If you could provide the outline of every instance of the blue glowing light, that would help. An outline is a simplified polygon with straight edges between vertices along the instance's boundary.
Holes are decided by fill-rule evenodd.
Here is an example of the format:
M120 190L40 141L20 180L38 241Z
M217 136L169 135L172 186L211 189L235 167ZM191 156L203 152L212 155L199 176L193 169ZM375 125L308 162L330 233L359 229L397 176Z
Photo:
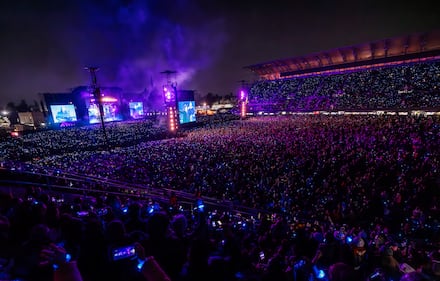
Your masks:
M324 271L325 270L319 269L318 269L316 265L314 266L313 267L313 268L315 275L317 279L324 279L326 275Z
M139 260L137 266L138 271L141 271L143 266L146 261L147 260Z

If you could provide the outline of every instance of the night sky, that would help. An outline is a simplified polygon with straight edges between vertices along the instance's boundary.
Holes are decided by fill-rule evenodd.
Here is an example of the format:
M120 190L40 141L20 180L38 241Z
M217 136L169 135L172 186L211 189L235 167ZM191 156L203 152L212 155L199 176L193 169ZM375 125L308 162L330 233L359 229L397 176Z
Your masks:
M0 5L0 63L1 71L0 107L11 101L18 103L22 98L31 103L38 98L37 93L54 92L67 92L69 88L90 84L89 74L83 68L88 65L99 66L98 81L101 86L118 86L129 92L136 92L161 86L166 78L160 72L166 70L178 71L175 77L179 89L190 89L202 96L209 92L221 95L237 92L241 80L254 81L257 77L242 67L276 59L285 58L417 32L429 31L440 27L440 6L434 0L406 1L385 0L359 1L304 0L298 1L218 0L1 0Z

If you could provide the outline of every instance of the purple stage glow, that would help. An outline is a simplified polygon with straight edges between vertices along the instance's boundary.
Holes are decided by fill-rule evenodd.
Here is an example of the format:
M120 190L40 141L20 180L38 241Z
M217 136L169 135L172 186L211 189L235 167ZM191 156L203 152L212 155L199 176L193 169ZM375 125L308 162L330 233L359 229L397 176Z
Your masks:
M177 74L173 77L179 89L188 88L197 89L203 93L204 89L194 79L201 80L198 71L212 67L217 61L220 56L226 42L225 23L215 17L203 21L203 25L193 21L197 17L205 18L205 14L196 2L173 3L174 8L179 11L187 11L191 9L191 13L183 12L178 14L183 18L190 19L179 22L170 16L168 5L156 5L148 1L130 1L120 5L115 5L118 25L120 28L114 32L126 39L120 40L112 47L119 58L116 68L108 70L112 79L107 82L103 76L101 84L115 84L127 91L145 91L146 100L152 103L152 106L163 105L163 100L160 94L163 77L160 73L164 68L178 70ZM136 42L135 45L128 45L120 42ZM113 34L109 35L108 41L114 41ZM146 108L151 108L150 104L145 104ZM104 67L101 71L107 71Z
M142 93L146 101L145 109L159 109L159 105L163 106L161 87L164 77L159 73L164 69L177 69L178 73L175 78L179 89L195 89L205 93L211 90L203 78L212 74L204 71L211 68L218 62L227 42L226 21L216 15L207 14L198 2L186 1L166 4L162 1L64 1L58 6L65 14L53 13L51 8L44 7L46 1L35 3L36 11L44 10L44 23L39 20L42 15L37 12L26 13L27 5L22 4L24 12L11 12L7 9L5 14L16 15L10 26L22 27L23 22L40 22L35 27L35 34L45 33L44 44L36 46L29 43L19 45L33 53L19 58L34 58L37 63L17 63L17 65L26 65L26 76L33 77L28 84L33 86L32 90L20 91L34 95L39 92L56 92L85 83L89 79L82 71L85 65L96 65L100 67L100 86L114 86L122 88L125 92ZM17 82L15 76L12 80L19 90L26 87ZM45 44L55 47L56 51L45 53L48 49ZM12 92L9 83L5 83L6 92ZM52 63L39 65L47 59ZM64 20L58 27L59 17ZM13 95L7 99L16 99ZM30 39L23 42L34 42Z

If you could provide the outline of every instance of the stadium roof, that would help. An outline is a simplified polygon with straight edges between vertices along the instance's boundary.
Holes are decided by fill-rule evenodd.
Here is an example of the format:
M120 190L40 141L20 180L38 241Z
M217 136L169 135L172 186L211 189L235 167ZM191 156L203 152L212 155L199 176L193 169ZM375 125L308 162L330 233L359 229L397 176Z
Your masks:
M265 79L275 79L291 77L311 73L358 67L367 65L388 63L400 61L410 61L415 59L428 58L440 58L440 30L437 30L429 32L412 34L403 36L389 38L347 47L343 47L302 56L276 60L243 67L255 73Z

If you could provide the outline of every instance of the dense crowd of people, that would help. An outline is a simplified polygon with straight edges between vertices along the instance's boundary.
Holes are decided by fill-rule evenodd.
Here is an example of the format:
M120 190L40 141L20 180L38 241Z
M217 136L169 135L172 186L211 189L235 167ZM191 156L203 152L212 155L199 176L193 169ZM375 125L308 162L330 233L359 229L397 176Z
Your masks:
M160 189L169 189L194 194L194 199L209 197L232 202L234 206L243 206L266 211L253 220L237 218L226 212L218 213L199 202L195 210L179 210L176 197L167 206L160 206L144 201L125 198L96 196L93 200L83 200L79 197L70 202L51 201L49 193L31 191L19 198L4 193L2 207L2 271L6 276L28 280L49 280L53 271L39 265L39 250L48 243L61 243L77 262L84 280L136 280L140 278L131 259L116 262L109 257L109 249L139 243L149 255L153 256L172 280L321 280L398 280L410 271L428 280L438 280L440 247L439 153L440 121L437 116L355 116L311 115L255 118L210 124L203 128L195 128L178 137L126 145L117 145L118 139L124 141L140 134L121 125L121 137L116 129L110 135L115 143L111 150L73 149L79 142L87 148L97 140L84 138L79 128L70 128L69 139L63 139L69 149L63 152L59 144L43 141L46 133L23 136L22 142L29 145L17 147L11 152L7 144L2 144L7 156L29 147L38 147L40 157L31 157L31 164L47 169L53 168L64 172L116 180L130 184L139 184ZM94 134L99 135L99 126Z
M312 76L297 78L261 81L252 86L250 92L250 101L255 107L269 112L274 111L299 111L322 110L351 110L404 109L423 109L436 107L440 105L439 89L440 81L440 61L435 61L397 66L376 68L320 76ZM265 103L270 103L266 106L260 106Z
M24 161L36 158L42 158L53 155L79 151L93 151L105 149L108 146L114 147L119 146L131 146L137 143L147 140L168 138L173 137L164 126L155 126L153 121L144 120L143 122L107 123L105 127L108 144L104 135L100 125L92 125L80 127L68 127L57 130L52 130L40 131L37 133L28 133L19 138L10 138L6 141L0 142L0 154L4 159Z
M221 281L252 280L303 281L318 280L343 281L440 280L440 149L440 118L436 116L390 115L314 115L275 116L240 120L234 115L217 115L200 122L206 125L171 135L165 127L146 120L107 124L105 137L99 125L34 132L17 137L5 137L0 144L0 169L14 171L24 181L34 178L43 187L4 188L0 195L0 280L112 280L184 281L213 279ZM251 86L250 110L282 111L410 109L439 108L440 62L426 62L329 75L259 82ZM55 185L67 185L69 193L55 192ZM182 201L192 197L192 203Z

